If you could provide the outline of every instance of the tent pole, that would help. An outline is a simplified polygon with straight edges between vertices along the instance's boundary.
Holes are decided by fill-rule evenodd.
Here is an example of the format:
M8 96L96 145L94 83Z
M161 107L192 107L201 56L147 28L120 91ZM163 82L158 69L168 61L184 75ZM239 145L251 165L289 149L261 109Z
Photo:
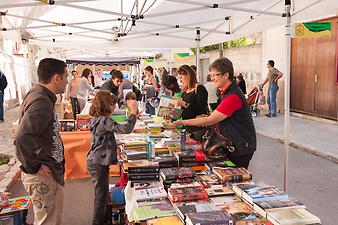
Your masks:
M291 0L285 0L285 4L286 28L285 32L286 46L286 68L287 70L285 76L285 110L284 131L284 135L285 139L284 144L285 149L284 160L284 191L287 191L288 183L288 178L289 144L289 136L290 114L290 74L291 46L291 16L290 12L291 4Z
M201 83L203 82L201 77L200 70L200 27L196 27L196 39L195 37L196 45L196 72L197 78L200 84Z

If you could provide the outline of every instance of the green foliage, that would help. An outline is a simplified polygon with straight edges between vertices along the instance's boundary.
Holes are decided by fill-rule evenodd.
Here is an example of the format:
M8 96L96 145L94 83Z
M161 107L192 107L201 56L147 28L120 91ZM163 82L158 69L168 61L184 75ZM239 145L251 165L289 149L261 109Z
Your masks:
M0 165L7 164L10 160L10 156L4 154L0 154Z
M257 40L255 38L250 44L247 37L242 37L240 38L235 40L231 40L226 42L223 42L223 48L226 49L238 47L248 46L251 45L256 44ZM206 46L200 48L200 53L204 53L217 50L219 49L219 44L215 44ZM196 48L193 48L191 49L194 54L196 54Z

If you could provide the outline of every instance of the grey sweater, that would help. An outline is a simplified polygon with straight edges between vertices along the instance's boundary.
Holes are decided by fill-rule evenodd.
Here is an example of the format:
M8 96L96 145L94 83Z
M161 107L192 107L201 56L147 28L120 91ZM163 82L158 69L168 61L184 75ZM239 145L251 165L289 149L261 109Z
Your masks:
M93 164L106 165L115 164L117 161L116 146L116 142L114 132L125 133L131 133L135 125L136 121L136 116L132 114L128 119L126 124L119 124L112 120L112 118L105 116L95 117L93 118L90 126L90 130L92 137L91 146L89 151L87 155L87 163Z

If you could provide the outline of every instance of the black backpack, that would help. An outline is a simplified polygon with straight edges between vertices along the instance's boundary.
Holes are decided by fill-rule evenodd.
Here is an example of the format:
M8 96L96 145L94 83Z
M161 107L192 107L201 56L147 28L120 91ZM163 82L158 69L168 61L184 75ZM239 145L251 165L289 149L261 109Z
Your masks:
M8 83L5 75L1 72L0 73L0 90L2 91L7 87Z

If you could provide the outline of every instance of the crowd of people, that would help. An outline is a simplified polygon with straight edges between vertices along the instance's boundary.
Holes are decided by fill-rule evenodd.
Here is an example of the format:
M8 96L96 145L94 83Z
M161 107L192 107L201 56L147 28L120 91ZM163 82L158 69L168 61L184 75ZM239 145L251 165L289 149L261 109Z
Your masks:
M60 60L52 58L46 58L40 61L37 72L39 82L28 92L22 103L20 117L15 139L16 155L21 164L23 185L33 200L35 224L62 224L62 220L64 180L64 147L59 132L58 116L55 112L54 105L56 101L56 95L66 92L65 97L71 101L74 117L82 110L88 98L88 94L95 89L101 89L96 92L89 110L92 120L90 127L92 142L87 155L87 168L95 187L94 214L92 224L104 224L107 203L109 172L109 165L117 163L116 150L116 144L114 132L129 133L133 130L138 114L138 102L141 91L146 93L146 111L150 114L155 114L155 107L151 101L158 98L163 93L176 98L183 111L181 119L172 122L172 126L184 126L189 133L202 130L207 126L215 126L222 135L232 141L235 151L229 153L229 159L238 166L247 168L256 149L256 134L253 121L243 88L243 77L239 76L235 80L233 64L228 58L220 58L214 61L209 67L208 82L204 85L198 82L195 68L188 65L183 65L178 68L171 68L170 73L164 68L160 68L158 76L150 65L143 69L144 84L140 89L128 80L124 78L122 72L118 70L110 71L111 79L103 83L94 80L92 71L88 68L84 69L80 78L77 71L72 71L72 79L68 82L68 71L66 63ZM120 124L113 121L111 116L117 106L121 105L120 101L130 112L126 123ZM270 69L269 75L262 85L269 81L269 91L274 98L276 90L274 86L282 74L275 69ZM275 106L271 98L269 108L269 116L275 116ZM132 89L123 102L123 93L124 89ZM269 66L273 67L273 63L269 61Z

